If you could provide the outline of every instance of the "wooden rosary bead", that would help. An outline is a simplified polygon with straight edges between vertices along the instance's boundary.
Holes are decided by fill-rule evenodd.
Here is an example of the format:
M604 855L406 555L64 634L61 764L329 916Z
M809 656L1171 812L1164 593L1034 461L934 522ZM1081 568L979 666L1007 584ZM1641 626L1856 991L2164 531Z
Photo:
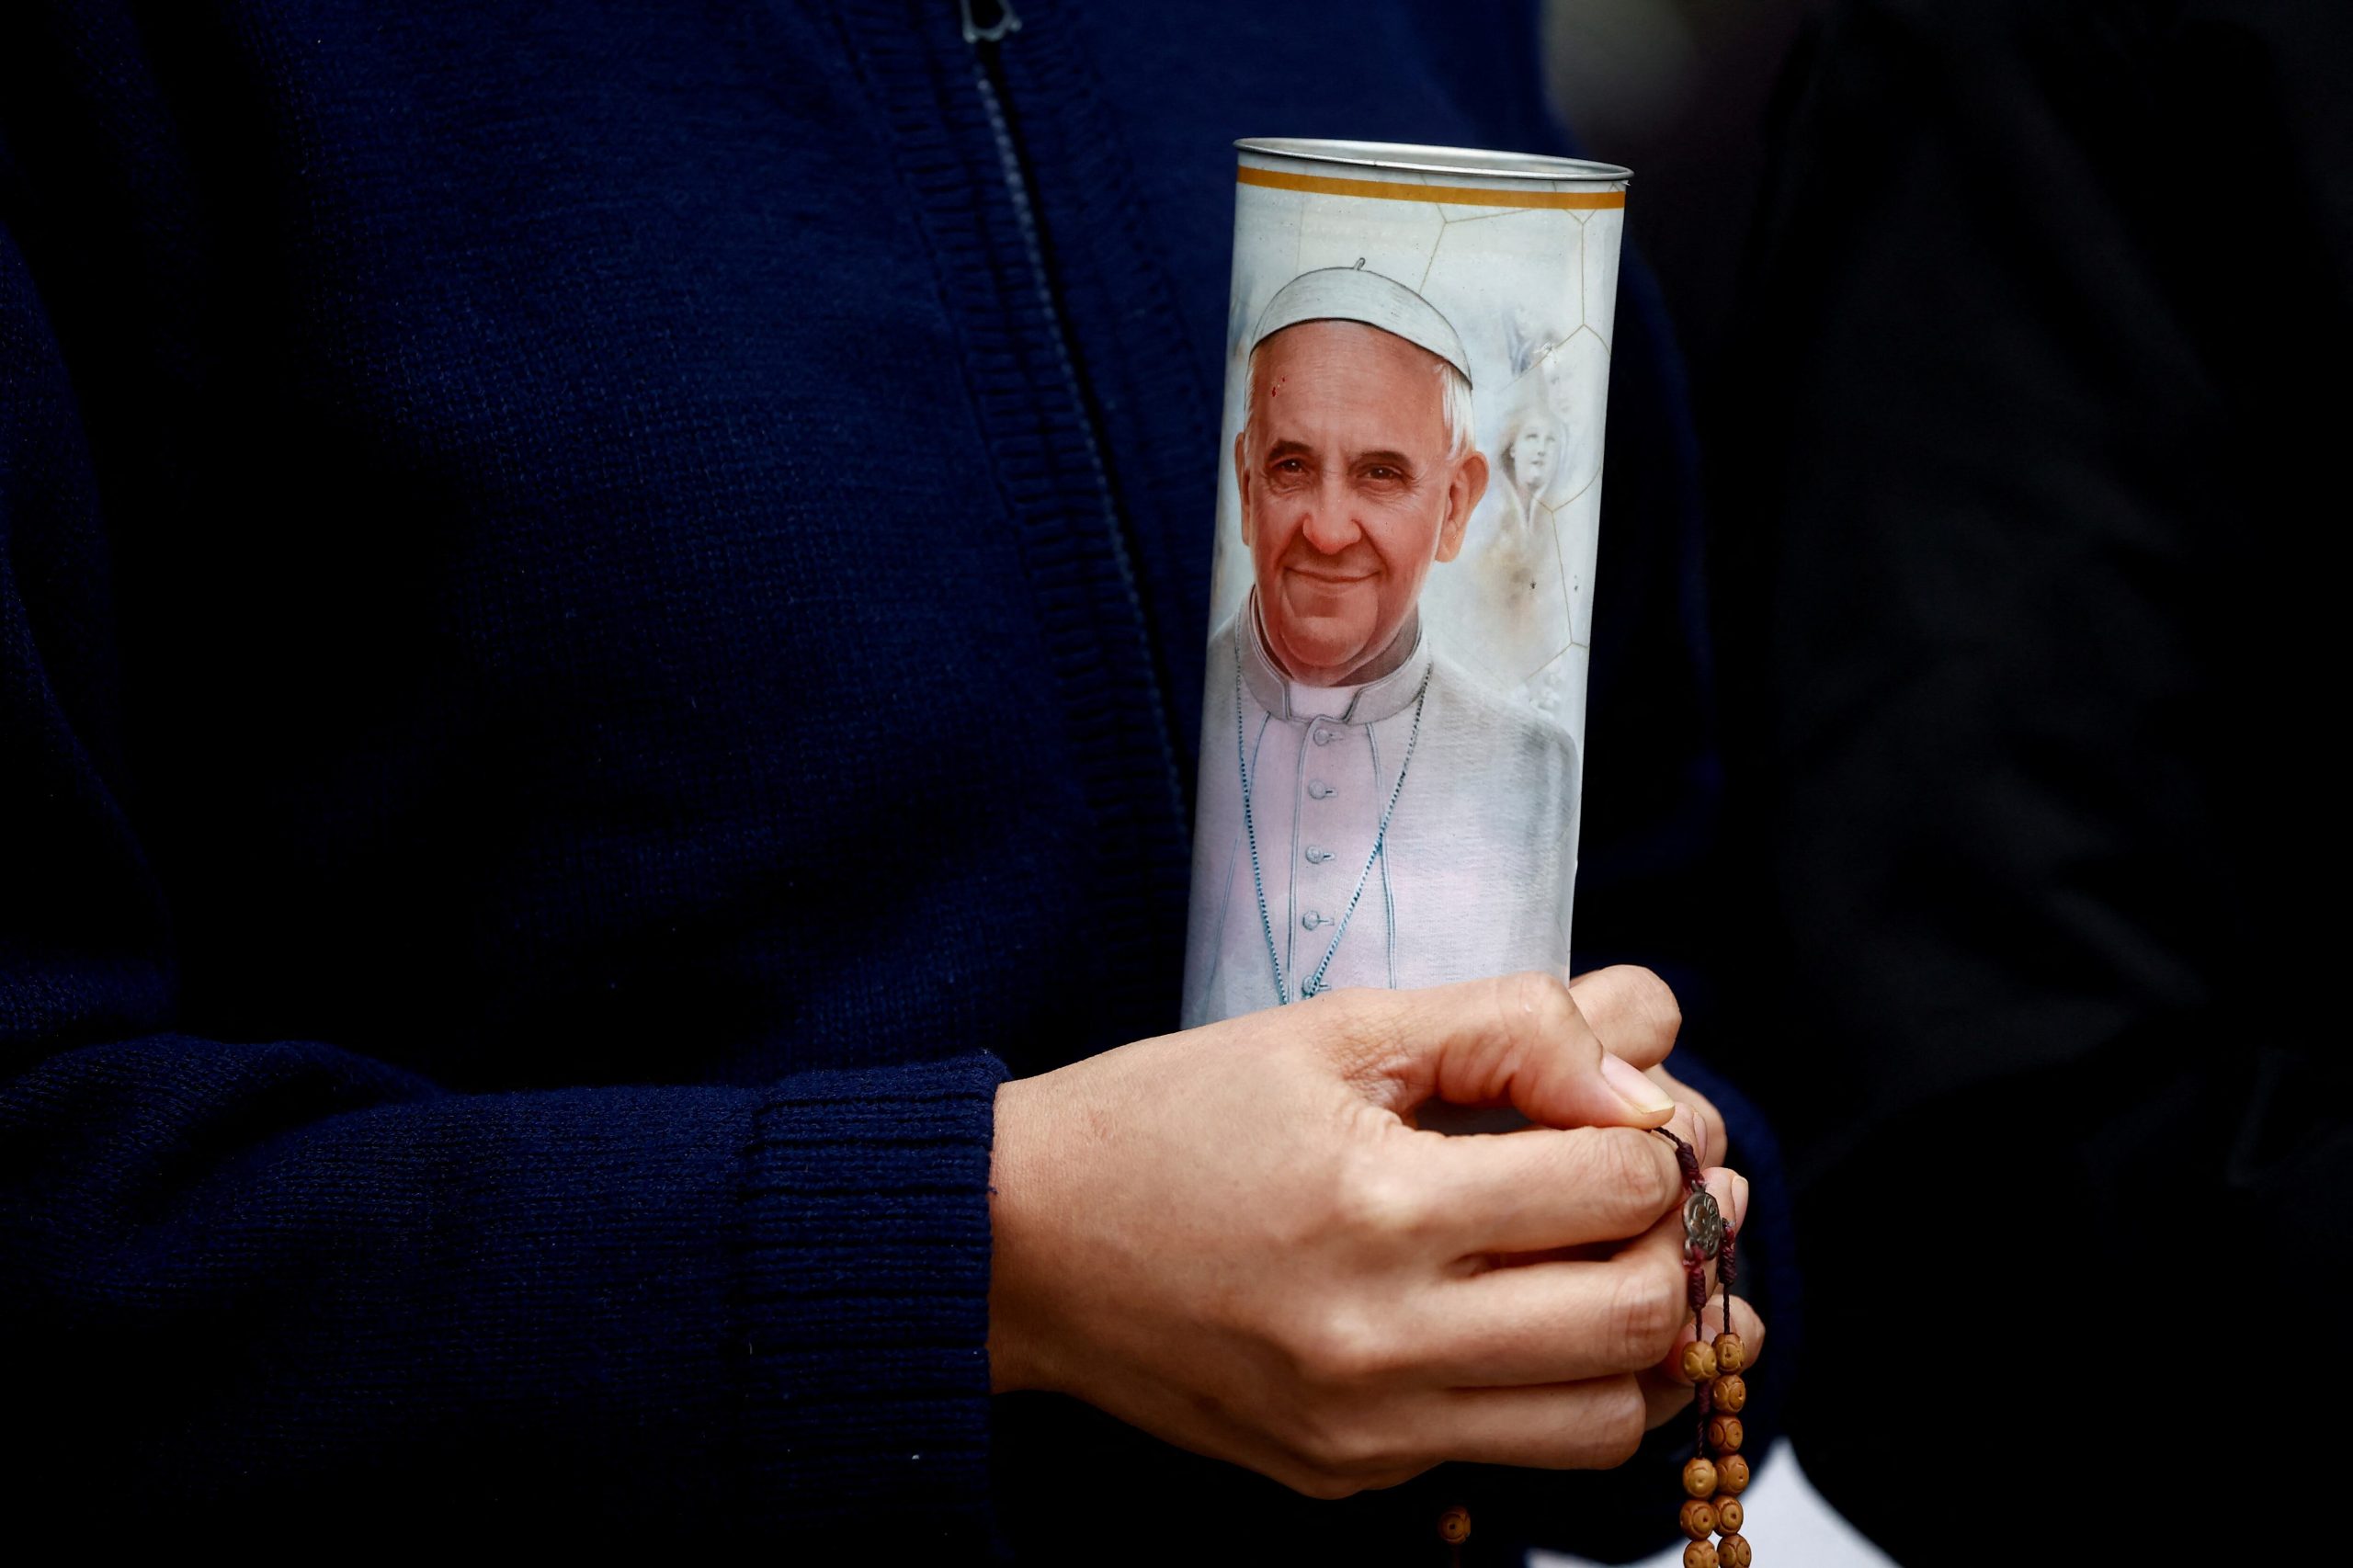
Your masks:
M1695 1540L1688 1543L1683 1555L1684 1568L1719 1568L1719 1556L1716 1547L1708 1541Z
M1745 1507L1738 1498L1727 1493L1720 1493L1712 1500L1712 1506L1718 1528L1726 1532L1738 1532L1745 1524Z
M1733 1373L1744 1370L1748 1364L1745 1346L1736 1334L1725 1332L1716 1336L1713 1347L1714 1355L1720 1372Z
M1718 1528L1718 1513L1709 1501L1694 1498L1687 1501L1681 1507L1678 1522L1683 1533L1692 1540L1705 1540Z
M1753 1554L1748 1541L1739 1533L1727 1533L1720 1538L1716 1543L1719 1559L1722 1568L1750 1568Z
M1447 1509L1440 1516L1438 1528L1441 1539L1449 1543L1459 1544L1467 1539L1471 1532L1471 1518L1467 1509L1458 1506Z
M1683 1348L1681 1359L1681 1369L1684 1379L1696 1384L1710 1381L1717 1375L1717 1358L1714 1351L1706 1344L1696 1339Z
M1705 1457L1695 1457L1687 1463L1682 1471L1683 1483L1688 1494L1694 1499L1706 1499L1718 1489L1720 1476L1717 1466ZM1737 1492L1741 1488L1726 1488Z
M1716 1468L1721 1490L1724 1493L1736 1496L1746 1489L1750 1479L1749 1462L1741 1455L1734 1453L1722 1458ZM1688 1466L1685 1475L1688 1484Z
M1708 1444L1719 1457L1738 1452L1745 1434L1742 1421L1736 1416L1726 1414L1711 1415L1707 1428Z
M1735 1374L1727 1373L1715 1378L1711 1386L1712 1406L1728 1414L1736 1414L1744 1408L1746 1395L1745 1380Z

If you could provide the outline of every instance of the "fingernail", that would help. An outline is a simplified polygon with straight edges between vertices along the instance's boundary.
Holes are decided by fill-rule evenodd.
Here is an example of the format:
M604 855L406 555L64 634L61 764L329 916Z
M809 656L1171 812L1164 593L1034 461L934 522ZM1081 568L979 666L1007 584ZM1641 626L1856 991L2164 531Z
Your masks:
M1749 1183L1747 1177L1734 1175L1731 1209L1733 1227L1736 1232L1745 1222L1749 1199Z
M1648 1115L1673 1108L1674 1101L1641 1070L1623 1060L1603 1052L1601 1074L1614 1092L1638 1112Z

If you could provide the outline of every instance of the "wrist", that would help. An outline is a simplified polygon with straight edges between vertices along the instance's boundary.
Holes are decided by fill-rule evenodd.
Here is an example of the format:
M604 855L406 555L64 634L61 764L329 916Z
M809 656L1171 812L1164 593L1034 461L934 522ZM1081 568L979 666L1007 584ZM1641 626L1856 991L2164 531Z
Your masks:
M995 1103L989 1188L991 1254L987 1349L992 1393L1046 1387L1038 1364L1038 1335L1032 1324L1032 1304L1038 1298L1032 1261L1041 1251L1036 1233L1042 1214L1038 1199L1039 1139L1037 1080L1007 1080L997 1087Z

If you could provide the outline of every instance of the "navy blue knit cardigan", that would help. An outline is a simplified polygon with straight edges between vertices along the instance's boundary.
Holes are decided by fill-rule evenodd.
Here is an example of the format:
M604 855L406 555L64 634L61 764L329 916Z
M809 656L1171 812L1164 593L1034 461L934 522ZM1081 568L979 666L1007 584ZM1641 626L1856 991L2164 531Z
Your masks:
M1064 1400L988 1397L986 1163L995 1085L1173 1025L1179 975L1236 135L1280 132L1550 147L1527 6L1089 6L1030 0L1001 45L969 42L956 3L392 6L342 0L18 0L0 15L0 1312L18 1517L301 1532L708 1533L1098 1561L1354 1548L1420 1562L1438 1495L1481 1494L1485 1548L1602 1527L1570 1480L1449 1474L1336 1507L1167 1449ZM1618 358L1582 931L1671 966L1670 887L1707 817L1703 667L1692 632L1689 466L1652 304L1635 278ZM1741 1127L1747 1165L1770 1167L1762 1128Z

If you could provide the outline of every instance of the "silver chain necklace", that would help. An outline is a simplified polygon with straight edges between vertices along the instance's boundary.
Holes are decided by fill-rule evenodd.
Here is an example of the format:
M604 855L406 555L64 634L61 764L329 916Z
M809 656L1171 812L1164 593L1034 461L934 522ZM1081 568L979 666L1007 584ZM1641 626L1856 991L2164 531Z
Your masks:
M1327 949L1313 973L1301 985L1301 998L1312 997L1325 989L1324 981L1384 846L1386 831L1402 792L1416 744L1432 668L1427 666L1415 697L1413 721L1399 776L1381 815L1372 848ZM1234 706L1236 717L1237 757L1245 827L1261 922L1279 1005L1288 1005L1290 999L1272 931L1252 807L1252 787L1243 717L1241 627L1237 617L1235 631Z

